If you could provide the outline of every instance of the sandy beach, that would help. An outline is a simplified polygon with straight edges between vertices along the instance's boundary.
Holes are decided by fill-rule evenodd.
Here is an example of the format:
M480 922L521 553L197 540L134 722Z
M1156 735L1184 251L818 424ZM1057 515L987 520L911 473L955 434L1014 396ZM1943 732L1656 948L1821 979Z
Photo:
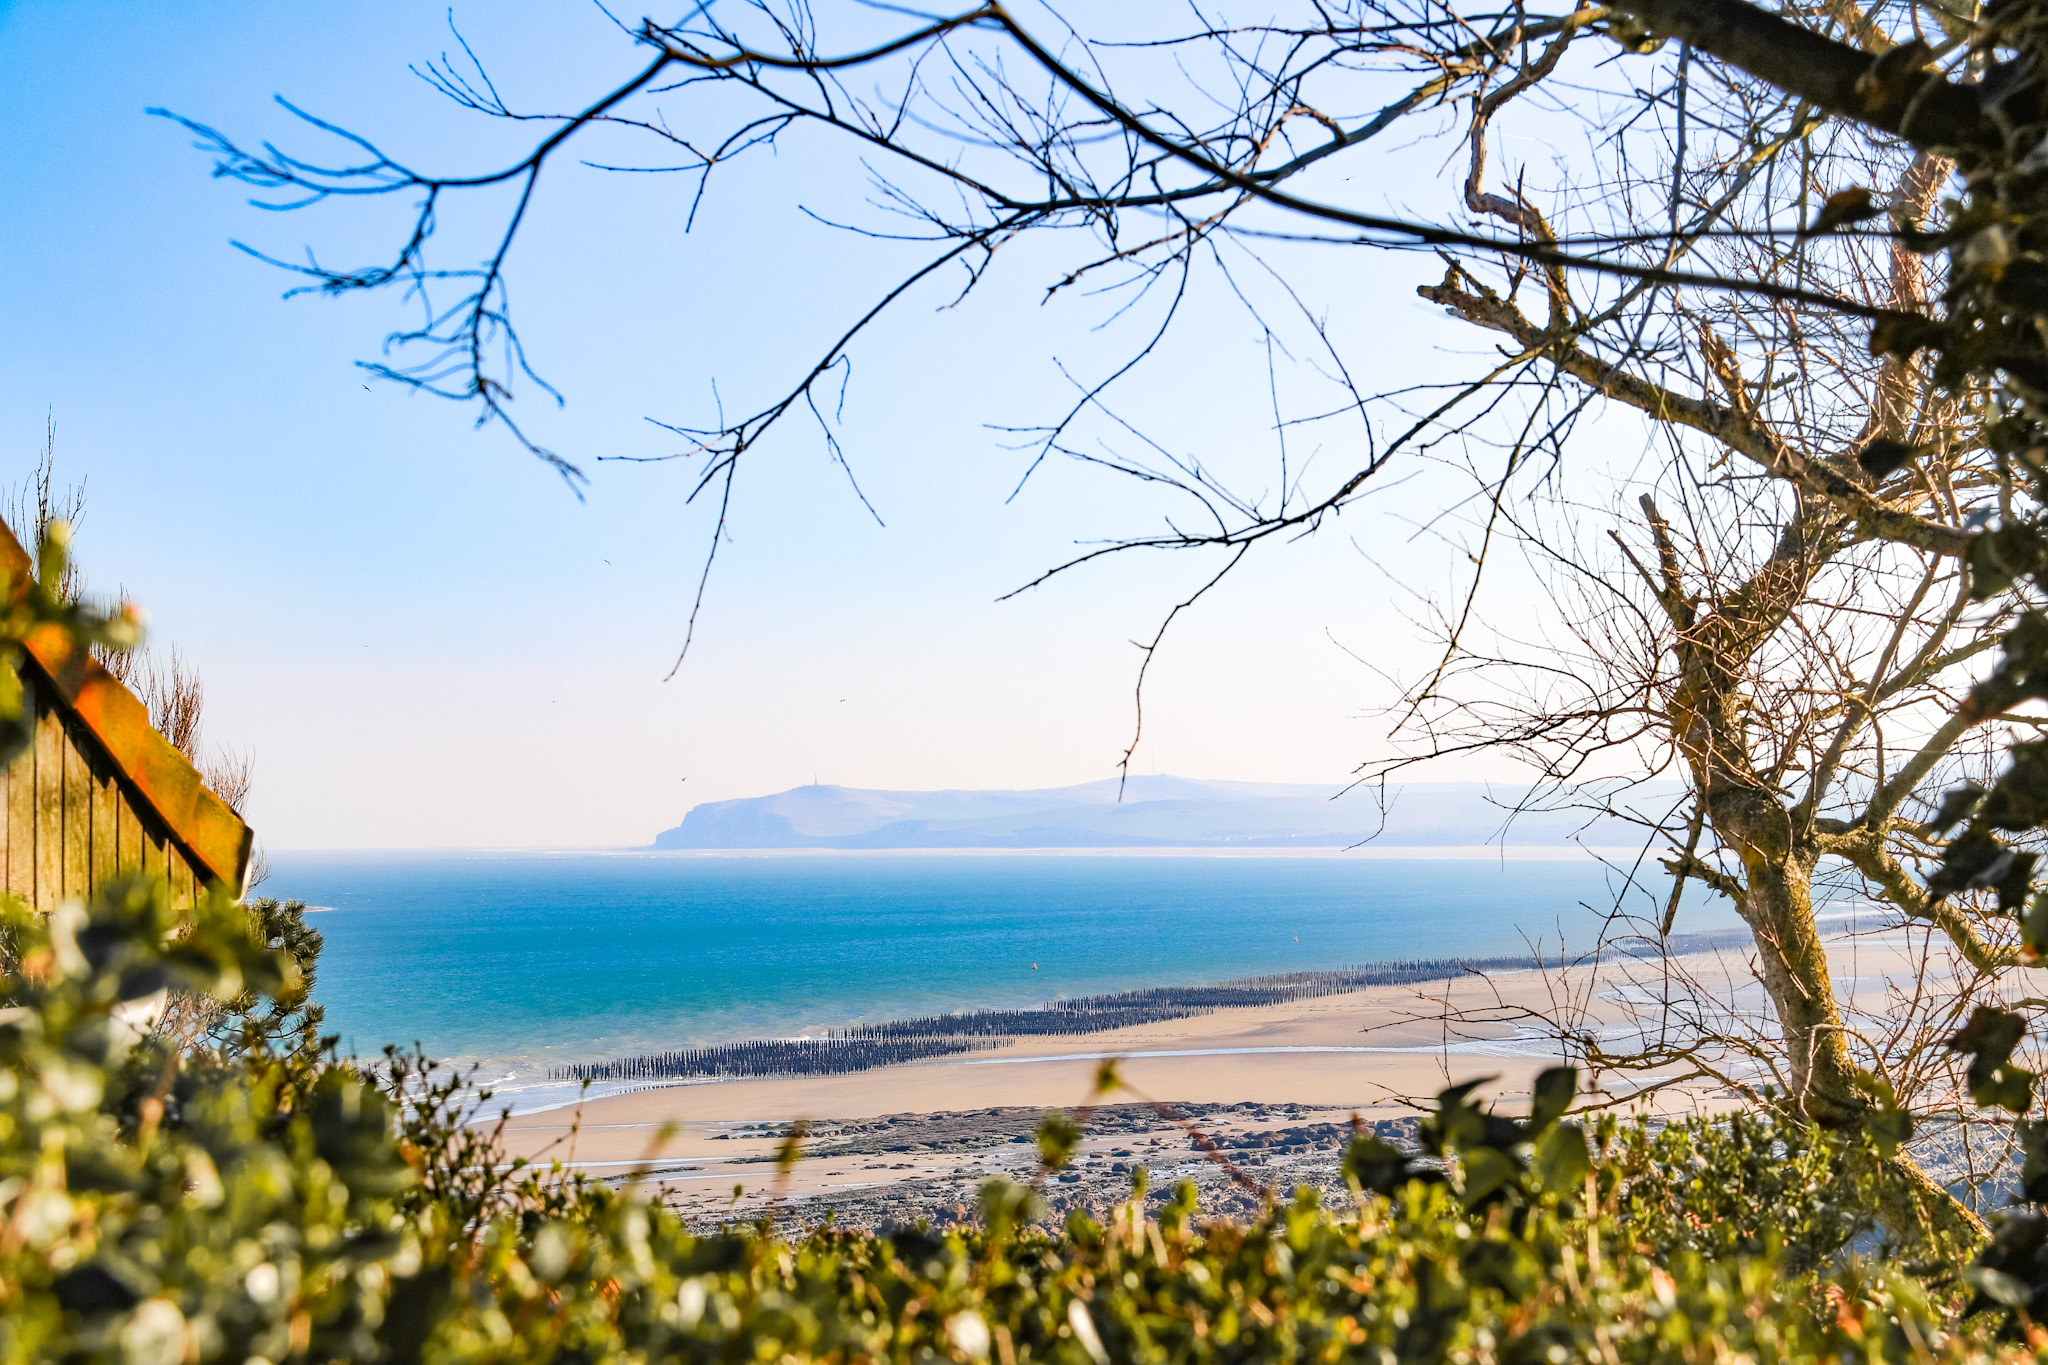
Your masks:
M596 1176L642 1181L698 1222L756 1216L770 1205L795 1222L815 1222L825 1213L870 1226L918 1217L969 1218L976 1187L992 1174L1027 1180L1036 1170L1031 1133L1046 1109L1076 1110L1088 1133L1074 1168L1045 1186L1053 1212L1078 1205L1099 1210L1128 1194L1131 1168L1143 1165L1159 1192L1181 1178L1195 1179L1209 1205L1227 1210L1306 1182L1342 1198L1338 1160L1356 1125L1412 1140L1415 1120L1445 1085L1491 1076L1478 1095L1513 1107L1559 1049L1526 1023L1532 1013L1573 1012L1576 1027L1612 1037L1642 1025L1645 1003L1670 986L1657 959L1621 956L1592 971L1513 970L1420 983L1376 986L1299 1002L1239 1008L1093 1034L1023 1038L1002 1049L828 1076L749 1079L658 1086L511 1118L504 1133L512 1154L568 1164ZM1920 956L1903 934L1832 938L1838 996L1851 1015L1911 973ZM1744 948L1724 945L1670 960L1708 994L1752 1016L1764 1004ZM1668 1114L1718 1112L1739 1102L1730 1089L1697 1081L1635 1100L1647 1075L1602 1077L1608 1102ZM811 1124L803 1162L785 1176L773 1160L794 1120ZM1124 1088L1098 1096L1095 1077L1113 1057Z
M1000 1050L829 1076L753 1079L661 1086L512 1118L505 1129L510 1151L611 1177L641 1170L671 1203L698 1217L751 1214L770 1198L796 1205L858 1196L864 1222L893 1207L966 1211L974 1185L991 1174L1029 1175L1035 1154L1027 1136L1044 1110L1097 1104L1074 1190L1055 1192L1098 1200L1127 1187L1129 1166L1143 1163L1163 1184L1186 1175L1224 1193L1244 1182L1196 1149L1187 1124L1227 1148L1253 1146L1257 1182L1336 1184L1336 1155L1356 1116L1366 1124L1406 1123L1446 1084L1492 1075L1484 1094L1512 1102L1556 1055L1549 1044L1506 1022L1451 1025L1444 1004L1503 1015L1548 1005L1559 982L1551 974L1525 970L1444 982L1375 987L1294 1003L1243 1008L1080 1036L1022 1039ZM771 1160L790 1122L814 1124L805 1161L785 1179ZM1098 1069L1113 1056L1127 1088L1107 1097L1093 1093ZM1662 1100L1666 1107L1719 1107L1727 1096L1699 1090ZM1622 1013L1595 991L1589 1019Z
M831 1076L748 1079L663 1086L585 1102L579 1160L621 1159L645 1154L632 1135L668 1122L682 1125L660 1155L694 1154L698 1143L734 1124L829 1118L844 1119L993 1106L1070 1107L1089 1100L1101 1058L1118 1056L1124 1080L1148 1098L1171 1102L1258 1102L1359 1106L1387 1105L1434 1092L1444 1084L1446 1028L1439 1021L1407 1018L1428 1007L1414 986L1381 987L1289 1004L1220 1010L1206 1015L1083 1035L1020 1039L994 1053L978 1053ZM514 1118L510 1126L524 1149L543 1133L567 1131L573 1110L559 1109ZM1471 1059L1490 1071L1507 1062L1532 1073L1543 1061L1515 1054L1511 1027L1486 1028L1508 1055L1482 1050ZM1511 989L1525 984L1513 972L1501 978ZM1453 1057L1484 1045L1465 1041Z

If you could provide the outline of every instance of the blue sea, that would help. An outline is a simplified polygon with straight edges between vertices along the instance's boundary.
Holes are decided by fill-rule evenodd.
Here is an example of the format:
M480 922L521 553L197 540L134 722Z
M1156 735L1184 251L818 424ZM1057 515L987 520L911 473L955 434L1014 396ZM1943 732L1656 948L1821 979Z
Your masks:
M1326 856L805 854L776 856L665 854L277 855L260 894L306 901L326 941L316 992L345 1051L375 1058L387 1042L476 1065L504 1091L538 1083L547 1065L741 1038L791 1036L854 1023L974 1007L1014 1006L1107 991L1400 959L1516 955L1590 945L1624 880L1590 857L1519 859ZM1710 931L1735 925L1729 911L1705 902L1682 913L1680 930ZM1625 895L1635 913L1656 915L1668 884L1653 867L1654 881Z

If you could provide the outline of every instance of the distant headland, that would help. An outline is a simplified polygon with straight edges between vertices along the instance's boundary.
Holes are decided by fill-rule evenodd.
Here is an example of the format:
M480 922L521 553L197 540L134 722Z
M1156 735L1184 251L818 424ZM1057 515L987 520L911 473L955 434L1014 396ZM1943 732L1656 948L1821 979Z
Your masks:
M654 848L672 850L812 849L1341 848L1364 843L1397 847L1621 845L1631 841L1633 826L1615 818L1593 821L1575 811L1509 814L1523 789L1483 783L1408 784L1390 793L1384 812L1374 792L1357 791L1341 796L1336 786L1194 780L1167 776L1135 776L1120 791L1115 779L1041 790L882 791L825 785L800 786L774 795L702 803L689 810L681 824L656 835Z

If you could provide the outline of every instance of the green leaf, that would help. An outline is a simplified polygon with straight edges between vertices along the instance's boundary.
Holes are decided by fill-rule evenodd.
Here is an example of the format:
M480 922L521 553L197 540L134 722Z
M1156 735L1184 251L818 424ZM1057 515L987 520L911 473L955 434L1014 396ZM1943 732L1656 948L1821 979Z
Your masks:
M1919 449L1904 442L1880 437L1870 441L1857 455L1858 465L1875 480L1882 481L1903 467L1921 453Z
M2017 1276L1985 1266L1973 1265L1963 1269L1963 1278L1986 1297L2007 1307L2022 1308L2030 1301L2032 1294L2030 1286Z
M1577 1093L1577 1069L1567 1064L1547 1068L1535 1077L1527 1131L1532 1138L1551 1126L1566 1112Z
M1978 1105L2003 1107L2017 1114L2024 1113L2031 1107L2034 1073L2009 1063L1999 1065L1980 1081L1972 1074L1972 1098Z
M2026 831L2048 822L2048 741L2030 741L2011 744L2008 750L2008 766L1986 798L1981 808L1981 821L1997 831Z
M1082 1129L1063 1111L1053 1110L1046 1113L1037 1130L1036 1135L1042 1168L1047 1172L1058 1171L1069 1162L1083 1135Z
M1592 1168L1589 1150L1583 1129L1577 1123L1555 1123L1535 1143L1533 1168L1545 1189L1558 1196L1568 1196L1582 1189Z
M2011 1054L2026 1032L2026 1019L2019 1014L1989 1006L1977 1006L1966 1026L1946 1042L1948 1050L1972 1055L1967 1076L1974 1100L1978 1105L2003 1107L2022 1114L2030 1107L2034 1073L2010 1063Z
M1342 1163L1342 1170L1363 1189L1384 1195L1390 1195L1412 1177L1412 1159L1400 1149L1372 1135L1364 1134L1354 1139L1347 1150Z
M1966 1025L1944 1043L1949 1051L1973 1054L1972 1071L1980 1067L1987 1073L1993 1067L2006 1061L2025 1033L2026 1021L2023 1015L1990 1006L1976 1006Z
M1461 1196L1466 1207L1475 1207L1506 1187L1518 1173L1519 1168L1510 1155L1495 1148L1480 1146L1461 1153L1459 1162L1462 1175Z
M2027 1200L2037 1202L2048 1201L2048 1123L2020 1119L2015 1125L2015 1134L2024 1155L2023 1167L2020 1176L2022 1193Z
M1992 884L1997 894L1999 909L2005 913L2017 915L2025 903L2031 887L2032 873L2040 855L2031 851L2014 851L2004 874Z
M1486 1135L1485 1116L1469 1098L1473 1091L1496 1080L1498 1076L1487 1076L1447 1088L1439 1093L1437 1113L1423 1120L1420 1133L1425 1150L1435 1156L1484 1143Z
M1906 1110L1895 1108L1878 1108L1869 1112L1864 1119L1864 1129L1881 1155L1887 1159L1894 1157L1900 1146L1911 1138L1913 1130L1911 1115Z
M2023 951L2032 965L2041 965L2040 959L2048 958L2048 890L2035 895L2032 905L2021 919L2021 937Z
M978 1203L982 1222L992 1240L998 1242L1005 1240L1016 1230L1044 1215L1044 1204L1036 1192L1028 1186L997 1177L989 1180L979 1188Z
M1524 1299L1540 1286L1542 1265L1526 1246L1512 1240L1478 1238L1460 1260L1460 1270L1467 1283L1473 1286L1495 1290L1512 1301Z
M2003 879L2011 868L2012 852L1989 830L1973 827L1955 838L1944 851L1942 862L1927 879L1927 889L1930 896L1938 900L1956 892L1993 884Z
M1868 345L1871 356L1891 356L1907 361L1920 350L1940 343L1945 335L1938 321L1920 314L1905 312L1886 312L1873 325Z
M1946 835L1951 828L1968 818L1985 795L1985 788L1975 783L1967 783L1946 793L1936 814L1921 827L1921 832L1928 837Z

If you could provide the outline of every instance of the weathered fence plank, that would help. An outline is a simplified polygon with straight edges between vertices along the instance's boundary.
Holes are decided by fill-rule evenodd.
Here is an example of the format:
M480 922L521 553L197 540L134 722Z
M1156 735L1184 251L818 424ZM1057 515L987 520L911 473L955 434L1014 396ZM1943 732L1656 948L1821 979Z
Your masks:
M115 875L119 867L118 813L121 801L117 777L103 755L94 755L90 765L91 883L96 886Z
M34 745L36 854L33 902L44 909L56 906L63 897L63 760L64 739L61 720L53 708L38 715Z
M125 799L118 801L115 814L116 836L115 866L121 870L133 870L141 865L144 840L140 818L134 806Z
M9 782L7 791L9 840L6 868L6 890L25 898L32 898L34 893L35 848L34 814L34 747L28 749L9 766ZM38 704L38 690L33 679L23 676L23 705L32 709Z
M79 746L79 728L74 723L63 726L63 856L62 860L63 896L83 900L90 894L91 812L91 780L86 758Z

